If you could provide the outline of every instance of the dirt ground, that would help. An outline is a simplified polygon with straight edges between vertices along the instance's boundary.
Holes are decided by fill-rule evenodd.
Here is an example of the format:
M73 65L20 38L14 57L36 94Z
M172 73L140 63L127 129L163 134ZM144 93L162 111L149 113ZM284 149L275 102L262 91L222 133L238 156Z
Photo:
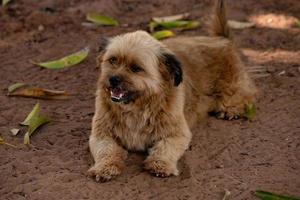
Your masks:
M191 18L203 21L208 14L212 1L208 0L152 0L113 0L109 1L101 0L45 0L41 1L31 0L14 1L5 8L0 9L0 134L7 142L17 145L16 149L4 145L0 146L0 199L151 199L180 199L221 200L225 189L231 192L231 200L256 200L252 193L257 188L283 194L300 197L300 37L300 29L294 26L295 19L300 17L300 2L296 0L279 1L275 0L228 0L230 11L228 18L238 20L250 20L258 25L254 28L233 31L235 39L242 51L249 67L262 66L269 72L270 76L255 80L261 92L257 106L257 115L252 122L243 120L233 121L222 121L211 117L201 123L193 131L191 147L180 161L181 176L163 179L153 177L142 170L142 162L146 155L131 153L127 162L127 167L121 176L107 183L98 183L84 175L92 162L88 149L88 138L91 128L91 120L94 110L94 94L98 71L95 66L96 47L100 36L110 36L139 29L147 30L147 24L152 16L163 16L185 12L191 12ZM30 148L22 144L24 131L16 137L10 135L9 130L18 126L36 103L36 99L6 97L7 87L16 82L22 82L50 89L66 90L74 94L70 100L62 101L53 101L39 100L43 113L55 120L37 131L32 137ZM40 68L31 64L29 60L44 61L61 57L77 51L89 45L93 49L85 62L71 68L53 71ZM118 19L123 24L119 27L87 27L82 25L85 20L85 14L90 11L98 11ZM195 30L178 33L178 35L205 35L207 31L202 27Z

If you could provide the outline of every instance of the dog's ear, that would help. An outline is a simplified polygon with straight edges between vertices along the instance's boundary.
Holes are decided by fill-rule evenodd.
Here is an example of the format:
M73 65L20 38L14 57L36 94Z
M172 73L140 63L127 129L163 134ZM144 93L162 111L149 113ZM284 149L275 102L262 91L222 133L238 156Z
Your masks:
M168 71L172 78L174 82L174 86L179 86L183 79L183 75L180 61L174 55L170 53L163 53L163 58L162 56L163 62L163 63L167 68Z
M106 37L101 37L98 42L98 47L97 51L100 52L105 51L105 50L109 43L109 39Z
M105 52L106 48L107 47L109 43L109 39L105 37L101 37L98 42L98 47L97 52L99 53L97 57L97 65L99 68L102 62L102 58Z

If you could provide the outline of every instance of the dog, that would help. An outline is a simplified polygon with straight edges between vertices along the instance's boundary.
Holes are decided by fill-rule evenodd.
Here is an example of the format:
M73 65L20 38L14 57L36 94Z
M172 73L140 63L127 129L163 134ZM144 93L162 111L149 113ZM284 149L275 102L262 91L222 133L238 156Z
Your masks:
M107 181L120 174L125 165L125 161L128 154L127 150L134 151L147 151L148 155L144 162L144 168L154 175L160 177L166 177L179 174L177 163L188 147L192 136L190 129L210 112L216 113L218 118L235 119L243 115L246 105L254 103L257 90L247 72L235 46L232 41L226 17L226 10L223 0L217 0L214 8L214 12L211 23L211 34L208 38L203 36L191 37L176 37L160 42L144 31L138 31L119 35L108 40L97 58L101 72L97 85L95 112L92 123L92 129L89 141L90 150L95 162L93 166L88 170L88 175L96 178L97 181Z

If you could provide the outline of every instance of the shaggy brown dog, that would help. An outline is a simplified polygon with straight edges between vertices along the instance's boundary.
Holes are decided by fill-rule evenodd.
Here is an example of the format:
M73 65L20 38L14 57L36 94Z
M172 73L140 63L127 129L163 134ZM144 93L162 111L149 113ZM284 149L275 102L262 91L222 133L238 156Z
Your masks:
M254 101L256 88L248 76L233 44L229 37L229 30L227 26L225 9L222 0L218 0L215 8L211 31L211 37L179 37L167 40L162 43L156 40L144 31L138 31L117 36L109 40L106 46L99 57L101 73L98 83L96 102L96 109L92 125L92 131L89 142L91 152L95 162L94 166L89 169L88 174L96 177L96 181L106 181L121 173L127 154L126 150L148 150L149 155L144 162L144 168L154 175L164 177L172 175L178 175L177 162L188 147L191 137L190 128L200 119L206 116L208 112L217 112L219 117L227 119L237 118L243 114L245 105Z

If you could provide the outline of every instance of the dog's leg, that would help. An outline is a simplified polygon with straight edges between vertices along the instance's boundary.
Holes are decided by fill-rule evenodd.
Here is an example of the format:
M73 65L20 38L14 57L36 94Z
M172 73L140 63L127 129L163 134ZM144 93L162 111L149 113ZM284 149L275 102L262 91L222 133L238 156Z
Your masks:
M191 137L191 133L186 124L185 129L181 131L180 135L172 136L168 137L157 142L149 151L149 155L144 162L144 166L146 170L150 171L150 173L156 176L161 177L166 177L172 175L178 175L179 173L177 167L177 163L180 158L188 147Z
M219 90L221 95L217 98L216 103L216 108L217 118L225 119L229 120L236 119L244 115L246 106L254 103L257 90L255 86L248 76L243 70L229 76L232 77L237 77L236 79L228 78L224 77L223 82L221 79L222 84L219 85L222 89ZM225 82L229 80L229 82Z
M107 181L120 174L125 164L124 161L125 160L127 156L127 152L123 148L118 145L114 139L108 136L104 137L102 137L98 135L92 134L90 137L89 142L90 150L94 159L95 163L93 167L91 167L88 171L88 175L91 176L95 177L97 181Z

